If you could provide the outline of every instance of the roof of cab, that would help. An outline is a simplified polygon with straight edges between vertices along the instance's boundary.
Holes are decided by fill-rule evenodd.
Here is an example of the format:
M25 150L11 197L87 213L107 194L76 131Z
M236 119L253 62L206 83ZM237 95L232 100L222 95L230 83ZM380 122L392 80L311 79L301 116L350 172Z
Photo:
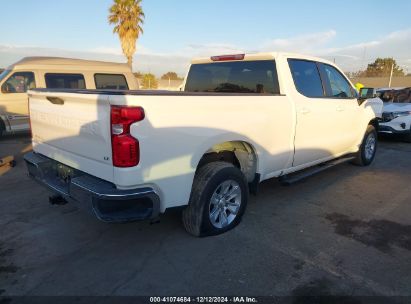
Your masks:
M111 62L97 61L78 59L69 58L53 57L26 57L10 66L8 69L12 69L45 68L58 67L60 68L64 66L65 68L74 69L78 68L81 69L100 69L118 71L131 71L128 65L124 63L117 63Z
M245 54L245 56L243 60L233 60L236 61L241 61L264 60L272 60L280 57L289 58L293 58L306 60L317 61L329 64L334 65L333 63L329 61L322 58L315 57L296 53L280 52L267 52L265 53L257 53ZM192 64L211 63L218 62L212 60L211 57L204 57L200 58L196 58L191 61Z

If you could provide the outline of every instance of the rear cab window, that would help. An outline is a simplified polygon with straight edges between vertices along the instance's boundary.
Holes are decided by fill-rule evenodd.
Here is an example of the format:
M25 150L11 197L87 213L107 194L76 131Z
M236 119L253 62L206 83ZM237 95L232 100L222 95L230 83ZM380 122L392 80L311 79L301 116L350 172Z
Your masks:
M76 74L54 73L46 73L45 76L46 88L57 89L86 89L86 87L84 75L80 74Z
M125 76L122 74L104 74L100 73L94 75L96 89L102 89L123 90L127 90L129 89Z
M297 91L303 95L310 98L321 98L325 96L325 94L322 82L320 75L320 71L318 70L317 63L313 61L304 60L296 59L288 59L289 66L291 71L292 75Z
M260 61L240 61L220 62L200 64L193 64L190 69L185 88L185 92L203 92L226 93L272 94L276 95L280 94L276 65L274 60L262 60Z

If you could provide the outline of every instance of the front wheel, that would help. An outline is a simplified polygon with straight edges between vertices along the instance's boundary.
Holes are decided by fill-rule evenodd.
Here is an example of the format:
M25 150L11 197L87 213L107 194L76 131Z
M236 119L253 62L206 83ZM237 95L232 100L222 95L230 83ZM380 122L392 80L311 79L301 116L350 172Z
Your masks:
M201 237L221 234L232 229L239 224L244 213L248 200L249 193L248 184L244 175L241 171L230 163L222 162L212 162L201 167L196 174L194 181L190 198L189 204L183 212L183 223L186 230L194 236Z
M356 157L353 161L353 164L360 166L366 166L370 165L373 161L375 157L377 149L378 144L377 137L377 132L374 126L370 125L367 128L364 138L359 150L356 155Z
M404 139L406 142L411 143L411 127L410 125L410 129L408 135L407 133Z
M2 138L4 136L5 132L5 128L4 123L0 117L0 138Z

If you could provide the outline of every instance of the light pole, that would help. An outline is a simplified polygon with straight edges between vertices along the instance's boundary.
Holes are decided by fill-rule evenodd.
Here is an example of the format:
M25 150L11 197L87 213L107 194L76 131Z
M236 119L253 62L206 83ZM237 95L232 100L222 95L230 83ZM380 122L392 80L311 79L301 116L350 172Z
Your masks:
M390 74L389 83L388 87L391 88L393 74L394 68L394 63L393 61Z

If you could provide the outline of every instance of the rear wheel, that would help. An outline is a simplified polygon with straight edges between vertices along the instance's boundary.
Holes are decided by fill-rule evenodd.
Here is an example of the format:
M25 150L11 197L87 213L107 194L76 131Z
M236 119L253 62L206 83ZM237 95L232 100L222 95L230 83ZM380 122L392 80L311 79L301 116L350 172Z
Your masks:
M221 234L232 229L239 224L244 213L249 195L247 182L242 172L232 164L224 162L213 162L203 166L196 174L188 207L183 212L183 223L186 230L191 234L195 236L201 237Z
M371 125L370 124L367 128L364 138L359 150L356 155L356 157L353 161L354 164L360 166L366 166L370 165L373 161L375 157L377 149L378 144L377 137L377 133L375 127Z

